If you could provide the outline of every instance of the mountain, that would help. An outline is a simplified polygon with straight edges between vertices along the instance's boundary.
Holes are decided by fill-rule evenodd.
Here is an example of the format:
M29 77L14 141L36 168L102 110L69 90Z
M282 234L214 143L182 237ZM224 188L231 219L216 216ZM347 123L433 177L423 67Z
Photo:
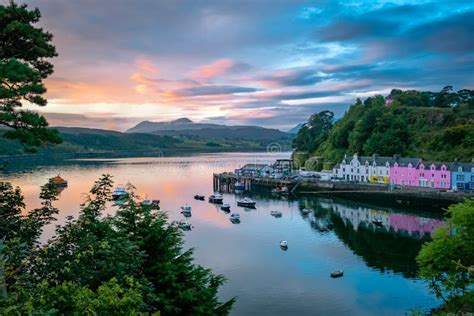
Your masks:
M86 128L64 127L54 127L61 133L63 144L39 148L38 153L43 154L88 154L144 155L155 152L167 153L178 152L188 153L197 152L252 151L265 151L269 142L278 141L284 150L290 150L290 142L287 134L279 131L254 127L233 127L233 129L221 129L223 135L229 137L216 137L216 129L206 128L194 131L188 129L181 132L182 136L175 136L173 131L162 131L161 135L150 133L126 133L108 130ZM21 155L25 153L23 147L19 142L3 138L3 133L8 129L0 128L0 156ZM183 118L177 125L189 124ZM285 138L277 138L282 135Z
M227 139L240 140L279 141L287 141L292 137L289 134L276 129L272 129L254 126L231 126L215 124L201 123L196 123L186 118L182 118L177 120L166 122L156 122L144 121L126 131L126 133L142 133L158 135L196 137L206 139Z
M286 132L293 135L294 135L298 134L299 130L307 123L300 123L298 124Z
M344 154L358 153L361 157L376 154L383 156L391 156L398 154L407 157L419 157L427 161L471 161L474 156L474 90L465 89L455 92L448 85L439 92L420 91L410 90L405 91L394 89L387 97L379 96L370 97L363 101L359 100L349 108L341 119L334 123L330 122L331 116L328 111L313 115L314 120L309 122L311 128L302 128L294 140L295 154L303 160L297 162L302 164L312 156L320 157L328 164L340 162Z

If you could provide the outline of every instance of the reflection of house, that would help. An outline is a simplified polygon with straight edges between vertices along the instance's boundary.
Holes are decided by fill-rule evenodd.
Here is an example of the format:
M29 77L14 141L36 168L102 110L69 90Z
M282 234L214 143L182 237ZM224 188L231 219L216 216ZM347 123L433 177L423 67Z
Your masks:
M398 233L403 232L407 232L411 236L415 233L422 237L425 235L431 235L433 231L437 228L446 225L443 221L439 220L420 217L404 214L390 214L390 226Z
M401 158L394 162L393 168L390 168L390 179L391 183L397 185L417 187L440 188L448 189L451 185L451 175L446 163L424 163L419 160L417 161L412 158ZM407 163L402 163L404 159Z
M274 172L277 174L288 175L291 173L292 169L293 160L291 159L277 159L275 163L273 165Z
M397 233L415 237L416 236L422 237L425 235L431 235L434 230L435 229L446 224L440 220L414 216L414 215L395 213L383 210L368 209L363 207L350 207L339 204L334 204L332 208L334 212L342 218L346 224L349 222L353 225L353 229L357 231L359 227L383 227L387 232L391 231ZM381 221L381 225L371 225L374 221Z
M235 170L235 174L238 176L246 176L263 177L268 176L272 174L274 169L270 166L266 164L247 164L242 167L238 169Z
M474 191L474 163L456 163L451 164L451 186L453 190L462 191Z
M389 175L390 165L394 158L392 157L382 157L375 155L368 157L360 157L355 153L352 158L345 156L342 162L333 168L333 178L342 179L349 181L354 181L378 183L382 183L389 184Z

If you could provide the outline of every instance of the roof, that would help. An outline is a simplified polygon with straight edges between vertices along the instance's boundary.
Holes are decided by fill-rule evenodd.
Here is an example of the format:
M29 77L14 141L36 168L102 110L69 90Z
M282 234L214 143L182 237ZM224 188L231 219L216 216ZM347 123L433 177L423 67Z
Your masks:
M375 155L373 156L363 156L358 158L361 164L365 164L367 162L372 165L375 162L377 166L384 165L385 165L387 161L391 164L394 162L394 157L382 157Z
M406 167L410 164L414 167L416 168L422 161L422 159L420 158L401 157L400 157L394 157L392 163L396 163L395 162L401 167Z
M265 167L270 167L269 165L265 164L246 164L239 169L261 169Z
M448 169L452 171L457 172L460 167L462 168L462 171L460 172L471 172L471 169L472 171L474 167L474 163L455 162L451 162L447 163L443 163L448 167Z

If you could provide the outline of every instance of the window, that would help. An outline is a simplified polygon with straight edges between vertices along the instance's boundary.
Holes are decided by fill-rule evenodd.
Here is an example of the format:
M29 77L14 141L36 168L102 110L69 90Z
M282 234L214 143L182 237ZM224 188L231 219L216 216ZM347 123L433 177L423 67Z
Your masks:
M431 176L433 179L435 176L435 174L433 172Z
M462 172L462 167L458 167L458 172Z
M410 173L409 171L408 176L411 177L411 172Z
M343 168L343 172L345 172L345 168Z
M420 173L420 177L423 178L424 178L424 173Z
M357 169L357 173L360 173L360 169L358 167Z
M446 182L442 181L441 182L441 186L444 187L446 186Z
M366 168L366 174L370 173L369 172L368 168L367 170Z
M471 182L474 182L474 175L471 175Z
M394 174L397 175L399 173L396 171L394 171Z
M457 175L456 178L457 181L463 182L464 180L464 175Z
M446 179L447 178L446 174L442 174L441 177L442 179Z

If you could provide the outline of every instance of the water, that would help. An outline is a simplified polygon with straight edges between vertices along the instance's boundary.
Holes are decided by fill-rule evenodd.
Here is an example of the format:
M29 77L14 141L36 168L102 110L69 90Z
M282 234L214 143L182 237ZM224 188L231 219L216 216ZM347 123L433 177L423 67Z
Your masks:
M183 219L179 207L187 203L193 207L192 217L187 220L195 227L185 234L186 246L194 249L197 262L226 277L228 281L221 289L221 299L238 298L231 315L403 315L411 309L426 310L438 304L425 283L417 279L415 258L426 235L430 234L434 228L443 224L438 215L411 209L402 210L392 207L371 205L358 201L310 197L303 197L286 199L268 194L253 194L252 198L258 202L255 210L236 207L236 195L224 193L224 202L230 204L232 212L241 214L241 224L232 224L226 214L213 204L192 199L194 194L208 195L212 193L212 173L233 170L246 163L262 163L288 157L290 153L268 154L227 153L167 158L161 157L90 161L70 161L60 165L31 168L22 172L12 170L0 176L0 180L6 180L21 187L29 209L38 206L39 186L58 173L69 181L69 187L62 192L56 205L61 211L58 217L60 224L67 215L77 215L80 202L95 180L103 173L112 173L116 184L133 183L142 197L161 199L161 209L168 211L172 220ZM344 277L336 279L329 278L330 271L344 269ZM43 240L50 238L55 228L51 225L45 229ZM288 240L288 251L282 251L279 246L280 240ZM274 218L269 214L274 209L283 213L281 218ZM382 218L382 227L374 226L371 221ZM307 207L313 210L308 216L300 211ZM324 223L333 223L327 230ZM107 213L115 212L111 206Z

